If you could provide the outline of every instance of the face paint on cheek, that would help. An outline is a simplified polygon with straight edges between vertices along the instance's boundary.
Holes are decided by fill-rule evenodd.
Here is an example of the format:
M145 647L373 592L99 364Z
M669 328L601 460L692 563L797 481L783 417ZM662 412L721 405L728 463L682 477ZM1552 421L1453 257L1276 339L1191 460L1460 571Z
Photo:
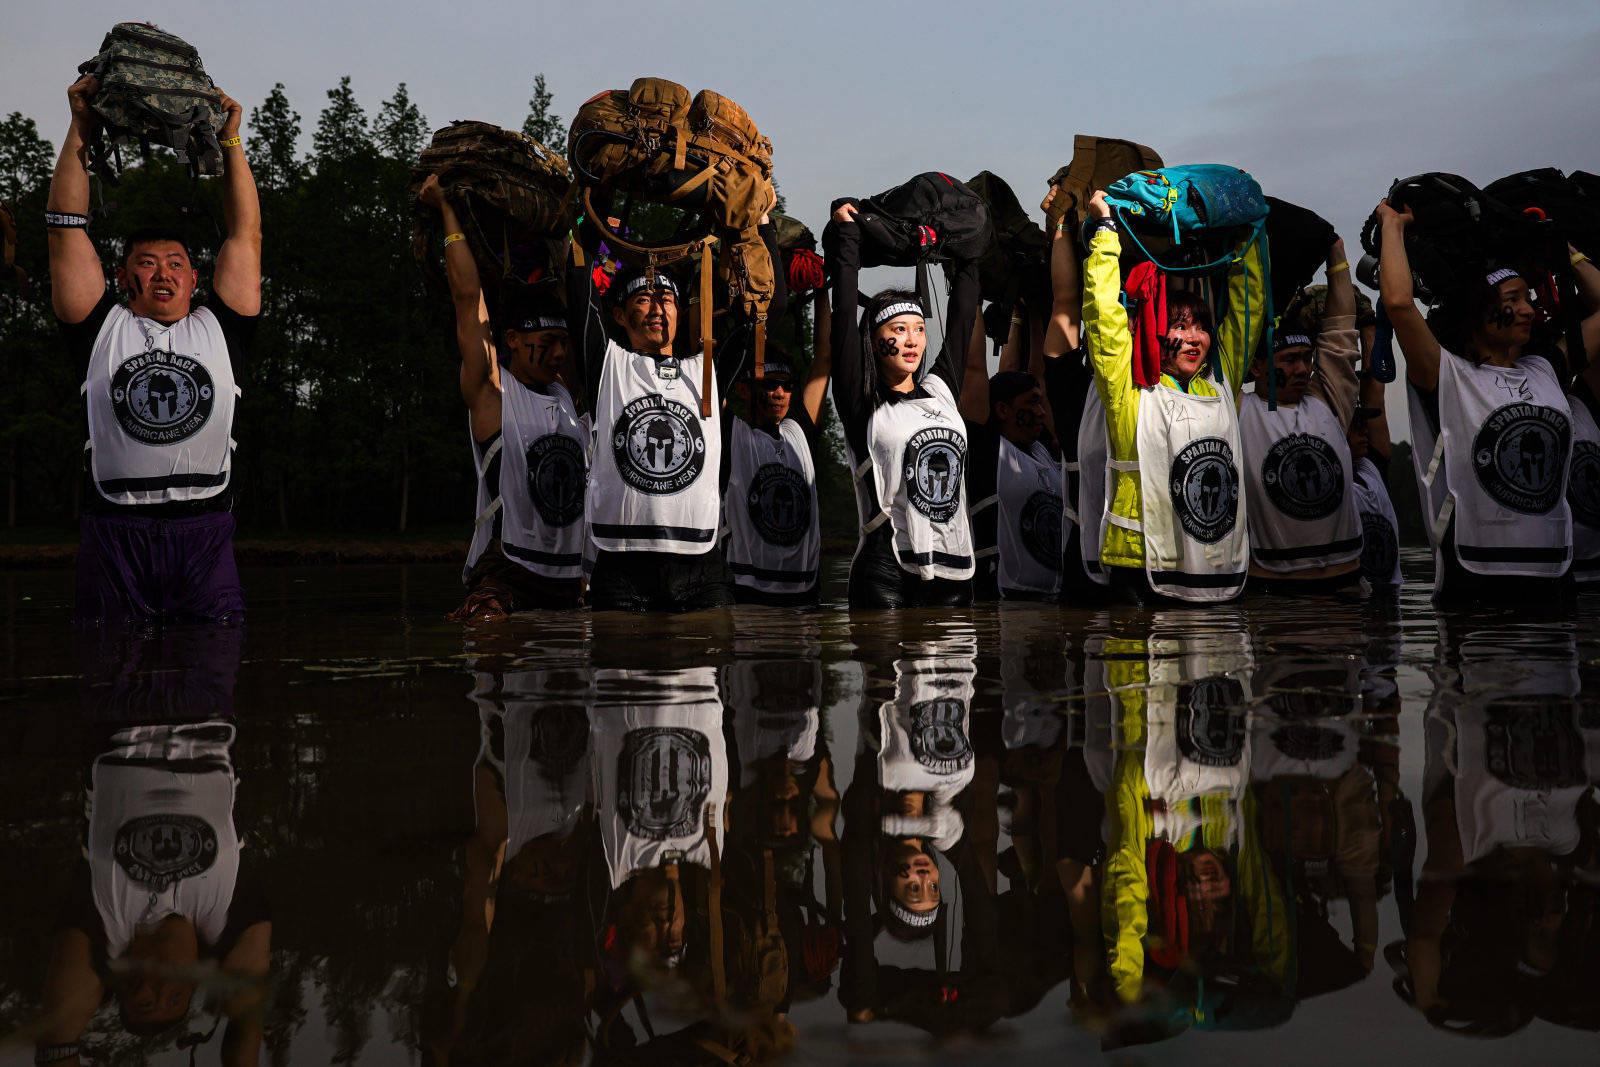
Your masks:
M135 299L142 297L144 289L142 279L137 275L128 275L128 288L131 296Z
M891 337L880 337L874 339L873 345L876 356L880 359L892 358L897 355L899 348L897 341Z
M1490 313L1487 318L1487 324L1489 328L1505 329L1515 324L1517 314L1515 306L1507 304L1499 307Z

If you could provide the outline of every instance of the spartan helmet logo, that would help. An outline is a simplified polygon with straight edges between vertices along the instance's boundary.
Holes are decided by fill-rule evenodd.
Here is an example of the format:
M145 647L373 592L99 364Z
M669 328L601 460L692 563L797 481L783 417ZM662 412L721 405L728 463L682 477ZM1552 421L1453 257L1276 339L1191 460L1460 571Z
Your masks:
M1231 445L1222 438L1208 437L1189 442L1173 459L1169 477L1169 491L1179 521L1190 537L1203 544L1217 543L1236 526L1239 482Z
M586 465L581 445L572 437L560 432L551 432L536 439L528 448L526 455L526 469L529 497L541 519L550 527L564 527L577 520L583 514Z
M1319 519L1333 514L1343 500L1345 491L1344 465L1332 445L1320 436L1304 433L1294 433L1281 438L1269 448L1261 466L1261 480L1270 502L1287 516L1304 521Z
M1026 552L1040 565L1052 570L1059 570L1061 566L1062 540L1061 532L1063 507L1062 498L1052 490L1039 490L1030 495L1022 508L1020 519L1021 541Z
M771 462L758 469L746 494L747 511L753 525L763 541L788 548L799 544L811 528L812 512L810 487L799 471L779 462Z
M932 426L916 432L906 444L902 459L902 472L908 499L914 509L934 522L946 523L955 515L959 507L966 450L966 439L955 430L944 426Z
M916 703L911 707L908 737L911 754L919 764L938 774L948 774L964 769L972 763L973 755L965 730L965 705L958 699L940 698Z
M1484 747L1487 769L1495 778L1514 788L1539 791L1580 786L1587 780L1584 768L1584 743L1576 724L1576 703L1569 698L1545 694L1514 701L1492 701L1485 710Z
M613 454L619 474L631 487L653 495L670 495L685 489L697 479L703 469L706 443L697 413L678 401L653 394L635 399L625 407L614 426L612 436Z
M1482 489L1494 500L1507 509L1527 514L1544 514L1558 504L1571 440L1571 426L1568 414L1552 408L1521 402L1505 405L1490 414L1473 441L1473 465Z
M111 385L112 408L119 424L132 437L146 444L163 444L184 440L204 426L213 407L213 382L204 366L194 359L156 349L130 357L113 374Z
M1569 478L1568 495L1569 502L1578 521L1590 527L1600 527L1600 446L1591 441L1577 441L1574 446L1573 460Z
M1175 710L1178 748L1183 757L1194 763L1215 767L1237 765L1242 757L1246 723L1243 687L1237 680L1222 675L1179 686Z
M1364 512L1362 516L1363 542L1360 560L1363 576L1372 582L1386 584L1393 582L1398 552L1398 543L1395 529L1385 516L1374 512Z
M701 815L712 784L711 746L704 732L682 727L644 727L627 732L618 759L619 811L631 834L652 841L689 836L699 831Z
M134 818L119 827L113 846L114 857L132 882L153 891L163 890L175 882L202 874L214 864L218 849L215 831L204 819L189 815L165 813Z

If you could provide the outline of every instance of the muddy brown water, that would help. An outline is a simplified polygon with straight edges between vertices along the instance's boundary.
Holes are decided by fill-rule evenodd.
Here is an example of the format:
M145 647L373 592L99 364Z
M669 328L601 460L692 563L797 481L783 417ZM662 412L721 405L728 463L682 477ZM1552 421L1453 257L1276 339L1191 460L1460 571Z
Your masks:
M785 1010L796 1062L856 1060L1208 1063L1595 1062L1600 1049L1600 827L1593 785L1600 773L1600 640L1595 597L1558 616L1540 606L1442 616L1427 601L1428 558L1406 554L1407 586L1392 606L1250 601L1207 611L1082 610L1020 606L850 615L836 562L818 613L751 609L682 618L533 613L490 628L444 622L460 591L455 566L248 567L246 626L82 637L69 628L70 573L0 573L0 725L0 1064L29 1063L52 932L92 878L142 902L146 889L268 901L272 946L263 1063L711 1062L693 1037L753 1048ZM205 978L182 1029L153 1040L127 1035L109 998L82 1039L87 1062L187 1063L174 1037L211 1029ZM130 750L171 782L143 795L123 780ZM194 799L233 775L232 811ZM197 1058L219 1062L222 1029Z

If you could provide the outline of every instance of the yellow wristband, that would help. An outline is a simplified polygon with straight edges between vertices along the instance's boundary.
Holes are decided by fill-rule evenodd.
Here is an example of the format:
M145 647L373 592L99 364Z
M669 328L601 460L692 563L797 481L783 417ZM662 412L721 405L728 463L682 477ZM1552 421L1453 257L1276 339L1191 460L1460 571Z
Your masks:
M1582 262L1589 261L1589 257L1584 252L1577 252L1572 254L1569 258L1571 265L1575 266Z
M1344 270L1348 270L1348 263L1343 261L1328 269L1326 273L1330 276Z
M229 148L239 146L241 143L241 138L237 136L226 140L219 141L220 146L224 148Z
M443 242L445 246L457 241L462 241L466 239L463 233L457 232L445 235Z

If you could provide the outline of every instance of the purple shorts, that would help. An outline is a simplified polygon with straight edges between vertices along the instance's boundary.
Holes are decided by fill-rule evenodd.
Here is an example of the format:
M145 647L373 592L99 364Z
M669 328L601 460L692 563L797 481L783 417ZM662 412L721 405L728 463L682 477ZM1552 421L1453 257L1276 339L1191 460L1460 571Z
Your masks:
M236 521L229 512L171 519L128 516L86 515L81 518L79 555L77 561L75 623L81 626L112 626L130 622L161 620L225 620L242 616L245 606L231 543Z

